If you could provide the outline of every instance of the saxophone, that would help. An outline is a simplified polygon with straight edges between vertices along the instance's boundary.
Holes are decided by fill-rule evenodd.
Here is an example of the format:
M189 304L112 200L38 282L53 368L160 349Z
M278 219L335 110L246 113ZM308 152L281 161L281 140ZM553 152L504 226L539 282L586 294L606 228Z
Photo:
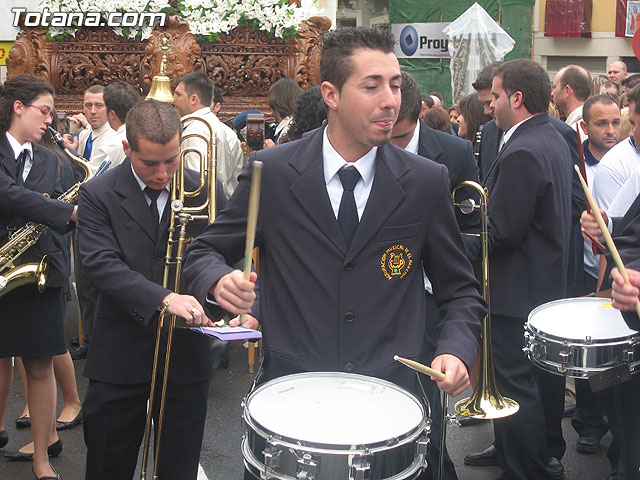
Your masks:
M36 243L40 237L49 227L33 222L29 222L12 234L7 242L0 247L0 297L21 286L34 282L41 293L46 286L48 267L46 254L39 263L28 263L14 267L14 261L20 257L25 251ZM48 125L48 132L69 159L77 163L84 169L85 177L82 181L77 183L56 199L65 203L74 203L77 199L80 186L93 175L93 170L89 163L69 150L60 134Z

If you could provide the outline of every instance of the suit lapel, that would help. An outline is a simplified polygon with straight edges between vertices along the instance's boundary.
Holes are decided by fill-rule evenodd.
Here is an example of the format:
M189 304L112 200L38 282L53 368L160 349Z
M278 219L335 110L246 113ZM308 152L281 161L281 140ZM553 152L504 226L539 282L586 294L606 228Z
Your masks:
M128 158L120 165L114 190L122 197L121 204L123 211L127 213L134 221L136 221L153 242L156 242L158 227L154 222L142 191L133 175L131 168L130 160Z
M371 191L357 230L347 255L347 260L356 256L372 239L406 196L405 192L397 181L409 171L409 167L391 144L386 144L378 148L376 160L375 175Z
M430 128L421 120L419 120L420 124L419 139L418 155L436 161L443 151L436 137Z
M16 180L16 162L13 150L10 145L5 133L0 133L0 163L2 167L10 177Z
M40 151L38 146L34 143L32 143L33 152L33 156L31 168L27 177L24 184L25 187L31 189L37 185L46 172L46 167L44 164L44 157Z
M292 183L290 190L307 214L317 226L342 253L346 254L346 245L333 211L328 195L324 177L322 150L323 129L319 129L316 133L309 136L309 140L303 143L293 156L290 165L301 174L298 179Z

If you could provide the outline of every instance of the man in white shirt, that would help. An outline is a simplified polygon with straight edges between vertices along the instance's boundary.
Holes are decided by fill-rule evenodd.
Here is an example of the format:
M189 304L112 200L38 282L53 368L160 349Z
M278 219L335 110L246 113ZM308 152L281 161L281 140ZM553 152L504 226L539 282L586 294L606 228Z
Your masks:
M104 91L104 101L106 106L108 122L110 126L116 133L106 142L98 147L95 153L96 156L111 160L110 169L120 164L126 157L123 146L123 140L126 140L126 129L125 120L128 112L140 99L140 95L138 89L132 85L124 82L117 82L106 87Z
M581 141L585 141L586 135L578 129L578 125L582 119L582 107L591 94L591 80L588 71L582 67L575 65L569 65L564 67L556 74L551 91L552 100L560 112L566 119L566 123L579 132Z
M174 92L175 105L183 119L183 137L192 134L199 134L208 137L210 133L206 125L199 121L193 120L184 122L184 116L197 116L208 122L217 138L217 178L223 183L225 194L230 197L238 183L237 178L243 168L244 158L240 142L234 132L228 128L224 128L222 123L210 109L214 87L213 81L205 74L194 72L181 76ZM206 149L205 141L191 136L181 143L181 149L193 148L205 153ZM200 170L200 156L193 152L185 155L186 166L197 171Z
M88 88L84 94L83 107L83 113L71 116L69 119L72 133L79 133L77 142L72 142L66 137L67 143L70 147L76 150L83 157L90 162L93 168L97 168L106 157L104 152L99 153L98 151L101 146L109 141L116 133L110 126L107 119L107 110L103 96L105 87L100 85L95 85Z

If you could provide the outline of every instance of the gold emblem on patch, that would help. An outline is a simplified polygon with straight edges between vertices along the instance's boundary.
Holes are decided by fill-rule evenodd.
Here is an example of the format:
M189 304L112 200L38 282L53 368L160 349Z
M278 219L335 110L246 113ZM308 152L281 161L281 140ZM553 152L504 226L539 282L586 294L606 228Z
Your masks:
M381 257L381 269L385 277L390 280L394 277L404 278L410 269L413 262L412 259L412 255L408 248L403 245L397 244L388 248Z

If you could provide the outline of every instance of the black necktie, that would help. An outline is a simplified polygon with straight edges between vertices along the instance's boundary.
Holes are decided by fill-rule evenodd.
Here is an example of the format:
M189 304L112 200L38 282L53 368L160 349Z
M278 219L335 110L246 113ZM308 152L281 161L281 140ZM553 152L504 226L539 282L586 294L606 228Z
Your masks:
M29 158L29 150L22 150L22 151L16 160L16 180L18 185L22 186L24 183L23 177L24 167Z
M159 190L153 189L147 186L144 190L146 194L147 194L151 201L149 206L152 217L156 225L158 225L160 218L157 203L158 198L163 190L161 189Z
M82 156L88 161L91 159L92 147L93 143L92 134L91 132L90 134L85 145L85 148Z
M339 176L344 190L341 199L337 219L347 246L350 246L352 240L355 234L359 221L357 208L353 191L360 177L358 170L354 167L347 167L338 171Z

